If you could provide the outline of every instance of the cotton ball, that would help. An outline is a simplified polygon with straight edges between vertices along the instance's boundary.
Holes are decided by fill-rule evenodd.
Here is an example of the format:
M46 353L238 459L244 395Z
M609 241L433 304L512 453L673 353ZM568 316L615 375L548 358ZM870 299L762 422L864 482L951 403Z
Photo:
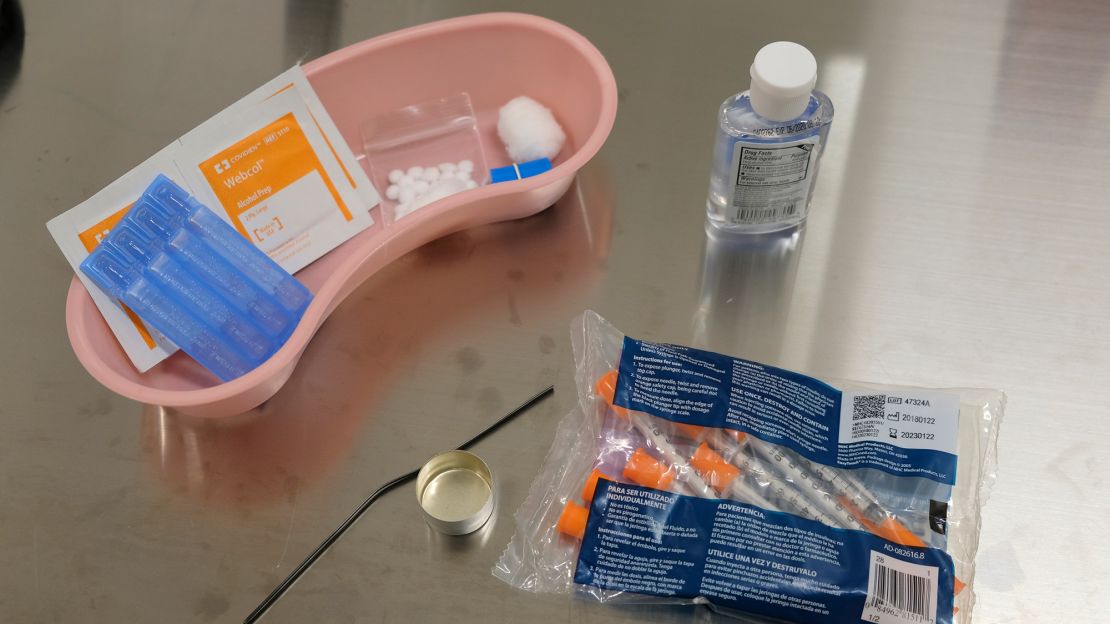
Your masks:
M463 181L471 179L472 172L459 170L453 176L458 179Z
M413 186L413 188L418 196L428 191L429 187L429 182L422 180L417 180Z
M386 193L386 197L391 200L395 200L399 198L400 192L400 187L396 184L392 184L387 188Z
M466 188L469 189L477 188L478 185L476 181L471 180L467 180L466 183Z
M423 176L423 180L430 182L434 181L440 177L440 170L435 167L429 167L424 170Z
M399 169L394 169L389 172L388 177L389 182L395 184L399 183L404 175L403 171Z
M412 166L407 171L407 176L415 180L415 179L419 179L423 174L424 168L420 166Z
M473 171L474 167L473 161L466 159L459 161L458 166L459 171L468 173Z
M449 162L445 162L438 165L440 172L444 174L449 174L453 173L456 169L456 164Z
M521 96L511 100L500 109L497 127L499 137L505 145L507 153L514 162L521 163L546 158L554 160L565 142L565 134L549 109L527 96Z
M403 188L400 192L399 197L402 203L406 204L412 202L416 196L416 192L411 188Z

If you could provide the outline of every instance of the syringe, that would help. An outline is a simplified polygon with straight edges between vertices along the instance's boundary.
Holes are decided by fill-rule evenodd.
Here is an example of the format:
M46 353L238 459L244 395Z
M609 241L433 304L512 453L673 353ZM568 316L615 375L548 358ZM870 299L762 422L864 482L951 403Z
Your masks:
M772 491L798 515L830 526L867 531L890 541L907 546L923 548L928 545L884 508L870 492L853 477L842 471L813 462L791 451L738 432L671 423L691 439L704 440L730 454L730 459L748 474L769 474L758 459L776 467L781 474L779 479L768 479ZM693 464L703 478L695 480L697 492L705 492L706 479L714 486L712 490L727 492L737 499L751 502L773 511L777 507L745 483L724 466L729 464L707 444L699 447L702 457L696 452L690 464L680 457L661 429L641 420L648 415L615 405L614 400L618 374L615 370L601 376L594 388L616 413L628 419L667 459L682 467ZM960 593L965 583L955 578L955 594ZM743 452L744 446L750 448L754 458ZM809 487L788 487L788 482Z
M812 483L822 483L824 490L834 497L835 507L840 517L846 516L854 523L879 536L902 545L922 548L928 545L884 508L870 492L846 472L811 461L788 449L778 446L773 447L751 436L749 441L755 453L772 461L778 466L787 469L793 469L798 475L806 475Z
M667 439L665 432L652 422L654 418L644 413L623 408L614 404L614 398L617 375L617 370L612 370L601 377L595 384L595 390L608 404L615 414L627 420L656 450L671 466L679 480L691 495L711 498L716 496L712 490Z
M785 507L785 510L805 518L831 526L857 528L859 523L846 523L825 512L804 495L797 485L781 478L775 479L764 466L743 451L743 447L748 441L748 435L737 432L718 430L711 430L706 436L707 440L703 444L709 452L725 461L723 456L708 446L711 445L729 456L729 462L750 475L767 474L768 487L778 500L784 502L777 507ZM738 435L732 437L733 432Z
M841 471L812 462L776 445L771 445L755 437L737 432L731 435L721 430L713 430L708 434L714 446L729 453L732 460L741 463L741 469L751 474L765 472L758 461L752 461L742 452L745 445L751 448L756 460L773 467L780 473L780 479L770 479L775 492L802 516L833 526L868 531L894 542L909 546L924 547L925 543L882 507L869 492ZM646 414L617 406L614 402L618 371L612 370L601 377L595 385L596 393L607 401L617 414L625 417L652 442L668 461L687 465L670 444L660 429L645 422ZM688 435L695 437L702 432L687 425L677 425ZM787 486L791 482L796 485L792 488Z

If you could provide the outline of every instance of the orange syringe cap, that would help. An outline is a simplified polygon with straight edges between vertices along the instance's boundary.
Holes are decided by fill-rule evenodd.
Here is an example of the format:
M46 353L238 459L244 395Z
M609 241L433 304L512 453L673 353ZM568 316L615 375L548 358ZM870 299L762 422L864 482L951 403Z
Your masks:
M568 501L561 514L556 527L560 533L579 540L583 539L588 518L589 513L589 509L572 501Z
M887 517L878 524L878 535L896 543L906 546L920 548L924 548L928 545L900 521L893 517Z
M628 409L614 405L615 397L615 393L618 377L618 371L614 369L609 371L600 377L595 385L595 391L608 403L611 408L618 416L627 417L628 413Z
M727 461L707 444L703 442L697 449L691 458L690 463L706 482L719 493L723 492L740 474L740 470Z
M609 480L613 480L607 475L596 468L591 473L588 478L581 493L582 500L588 503L593 499L599 477Z
M675 471L650 455L644 448L637 448L626 464L623 473L624 477L633 482L645 487L666 490L675 479Z

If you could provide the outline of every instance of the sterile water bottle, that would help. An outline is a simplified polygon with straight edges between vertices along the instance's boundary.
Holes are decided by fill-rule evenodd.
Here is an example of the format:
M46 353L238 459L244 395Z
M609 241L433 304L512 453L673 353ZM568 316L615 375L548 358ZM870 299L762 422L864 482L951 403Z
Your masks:
M751 88L726 99L720 107L707 205L708 221L719 228L757 233L775 231L799 224L806 218L820 159L834 114L833 105L825 94L814 89L817 72L816 60L809 50L796 43L782 41L767 44L757 54L750 68Z

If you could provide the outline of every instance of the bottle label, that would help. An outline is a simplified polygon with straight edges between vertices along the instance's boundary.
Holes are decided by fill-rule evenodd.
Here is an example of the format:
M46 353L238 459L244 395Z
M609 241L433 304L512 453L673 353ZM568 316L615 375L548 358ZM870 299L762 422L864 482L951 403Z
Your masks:
M734 224L755 225L804 218L811 184L814 177L819 136L812 136L798 141L770 144L739 141L734 144L731 171L735 190L726 216Z

